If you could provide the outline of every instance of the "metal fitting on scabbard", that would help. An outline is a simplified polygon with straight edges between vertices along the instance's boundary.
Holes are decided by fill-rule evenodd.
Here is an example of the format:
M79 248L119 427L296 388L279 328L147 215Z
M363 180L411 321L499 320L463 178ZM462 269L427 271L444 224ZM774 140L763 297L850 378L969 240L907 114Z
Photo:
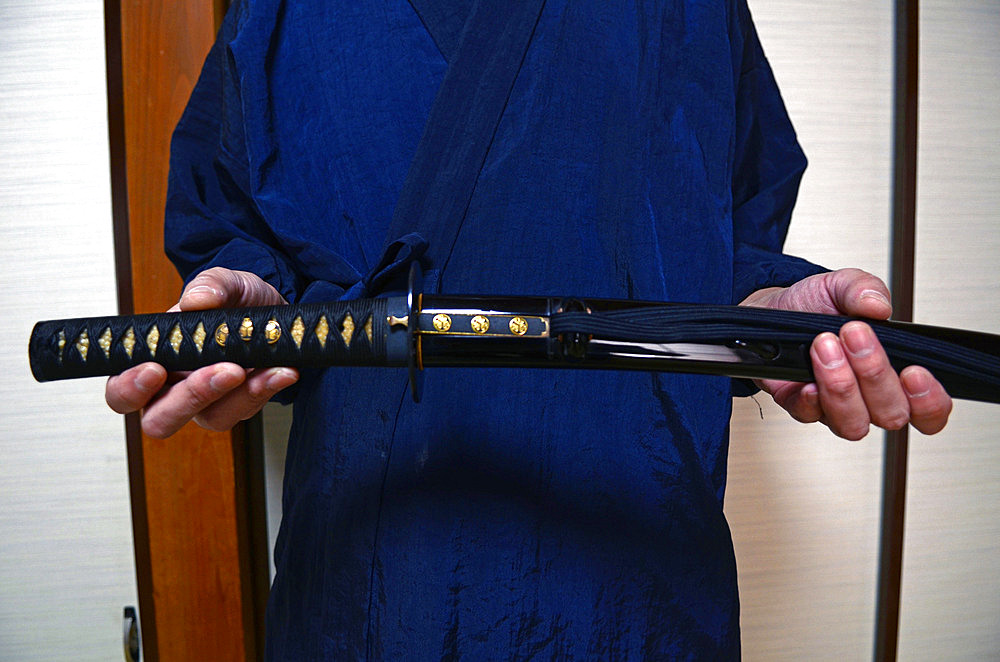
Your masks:
M543 338L549 335L548 317L490 311L489 310L426 308L419 313L415 333L419 335L438 336L460 336L502 338Z
M576 361L584 359L587 353L587 346L592 336L576 332L571 333L559 334L557 338L564 357L569 360ZM590 308L583 302L577 299L569 298L562 301L557 309L556 313L569 312L580 312L591 313Z

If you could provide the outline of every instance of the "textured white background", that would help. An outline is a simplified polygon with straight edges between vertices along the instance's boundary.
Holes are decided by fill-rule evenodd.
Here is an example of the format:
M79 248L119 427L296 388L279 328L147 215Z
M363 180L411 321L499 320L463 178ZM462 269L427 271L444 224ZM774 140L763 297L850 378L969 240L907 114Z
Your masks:
M801 425L791 420L765 396L735 400L726 509L734 535L740 581L744 657L748 660L861 660L872 656L881 458L881 437L875 432L858 444L838 440L823 427ZM750 0L761 38L810 164L802 186L786 250L832 268L856 266L886 277L888 270L891 165L892 3L866 0L841 0L823 3L805 0Z
M0 581L0 660L122 660L121 607L136 603L123 423L104 406L101 379L37 385L29 374L26 349L32 323L40 319L111 313L116 310L109 188L102 3L91 0L0 0L0 282L2 301L0 321Z
M924 0L921 12L922 47L918 181L918 218L915 316L921 321L1000 332L1000 94L1000 0ZM1000 406L959 402L949 429L937 437L914 437L911 447L901 618L900 660L1000 660Z
M867 659L872 652L882 438L877 432L857 444L837 440L823 430L787 421L762 397L763 421L755 402L736 402L727 505L736 543L741 581L744 657L749 660ZM888 251L891 94L892 3L857 0L750 0L763 39L810 161L787 250L832 267L860 266L886 276ZM919 321L1000 332L1000 283L995 266L1000 242L1000 119L1000 1L929 0L921 3L921 114L915 318ZM947 432L931 438L912 434L899 656L901 660L1000 660L1000 446L996 444L1000 407L959 402Z

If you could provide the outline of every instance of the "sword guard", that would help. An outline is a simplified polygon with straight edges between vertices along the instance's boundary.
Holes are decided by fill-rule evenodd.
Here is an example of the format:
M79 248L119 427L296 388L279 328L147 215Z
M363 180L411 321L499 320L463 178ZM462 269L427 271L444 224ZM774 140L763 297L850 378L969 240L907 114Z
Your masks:
M408 277L408 288L407 297L408 319L414 321L406 325L409 343L408 362L408 373L411 395L415 403L419 403L422 395L424 375L421 336L418 332L419 323L417 323L422 305L423 277L422 271L418 262L414 261L411 265Z

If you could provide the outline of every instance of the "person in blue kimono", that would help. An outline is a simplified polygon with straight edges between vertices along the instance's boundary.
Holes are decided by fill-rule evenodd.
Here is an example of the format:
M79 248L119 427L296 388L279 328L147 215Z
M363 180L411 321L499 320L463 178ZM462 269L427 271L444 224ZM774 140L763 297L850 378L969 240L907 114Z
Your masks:
M227 429L276 397L294 402L267 630L267 656L274 660L727 659L739 657L738 597L733 547L723 512L732 381L710 376L590 371L444 370L427 378L421 405L410 401L403 373L373 369L302 371L215 365L169 380L162 367L147 363L108 381L107 400L117 412L142 411L145 432L165 438L191 419L211 429ZM643 3L548 1L539 15L446 261L434 276L435 288L454 293L564 295L750 305L885 319L891 311L887 287L876 277L853 268L831 272L780 252L805 163L744 1ZM441 83L463 42L482 35L461 29L472 2L334 2L252 0L232 8L174 136L166 224L167 251L188 283L177 307L186 310L371 296L392 216ZM841 437L860 439L874 426L937 432L947 420L951 399L927 371L914 365L896 374L867 324L853 322L812 344L816 384L759 383L800 422L822 421Z

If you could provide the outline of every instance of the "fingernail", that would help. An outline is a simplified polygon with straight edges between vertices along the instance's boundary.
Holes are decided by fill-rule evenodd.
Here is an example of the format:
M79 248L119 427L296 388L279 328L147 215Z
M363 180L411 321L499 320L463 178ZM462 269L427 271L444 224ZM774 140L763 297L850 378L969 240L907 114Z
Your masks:
M881 292L874 290L863 290L860 296L861 299L873 299L881 303L886 306L891 308L891 302Z
M842 331L842 336L848 351L855 357L863 357L869 355L874 349L874 336L870 329L867 325L858 323L852 323L845 325Z
M908 370L901 373L901 382L905 390L910 397L922 397L927 395L930 391L932 387L932 382L930 376L922 370Z
M266 383L266 389L274 391L283 389L295 382L297 378L294 372L284 368L275 368Z
M187 292L187 294L202 294L209 293L217 296L221 296L221 292L210 286L206 285L197 285L190 288Z
M243 379L243 375L239 372L235 370L226 369L215 374L210 380L210 386L214 391L221 392L230 390L239 384Z
M146 393L150 392L159 386L160 380L159 372L153 368L146 368L135 378L134 383L140 390Z
M845 359L839 340L831 334L825 333L818 337L814 344L816 353L821 363L827 368L834 368L838 367L843 363Z

